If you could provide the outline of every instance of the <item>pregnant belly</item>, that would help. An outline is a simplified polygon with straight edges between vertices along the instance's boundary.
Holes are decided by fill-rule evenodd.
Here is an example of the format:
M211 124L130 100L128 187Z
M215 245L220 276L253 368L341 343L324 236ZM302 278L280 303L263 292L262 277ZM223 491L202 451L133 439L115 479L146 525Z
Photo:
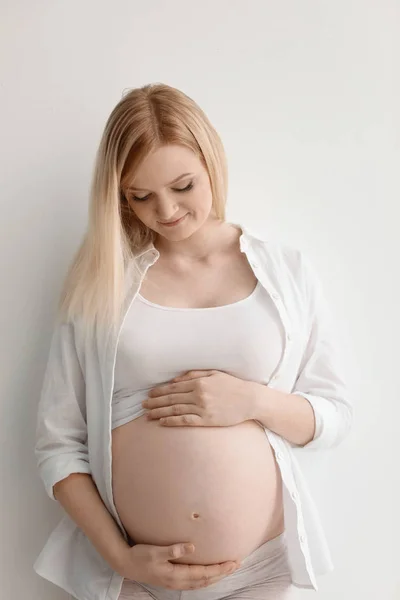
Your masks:
M256 421L247 421L231 427L164 427L156 420L148 422L144 415L112 431L112 478L114 502L122 523L134 543L165 545L183 542L193 542L196 552L172 562L199 564L211 564L233 559L242 559L265 542L283 531L282 482L272 449L264 431Z

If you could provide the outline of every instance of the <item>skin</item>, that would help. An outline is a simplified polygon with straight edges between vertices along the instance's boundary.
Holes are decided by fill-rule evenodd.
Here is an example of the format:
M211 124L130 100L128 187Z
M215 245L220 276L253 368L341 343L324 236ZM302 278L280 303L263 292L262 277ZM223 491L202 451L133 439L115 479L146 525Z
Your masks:
M160 259L151 270L149 279L162 281L169 291L168 300L176 307L181 295L182 285L175 286L176 279L185 284L187 306L194 302L208 306L215 289L220 304L232 302L240 298L234 298L232 288L245 297L253 289L255 278L244 255L238 256L237 247L237 231L233 231L230 225L216 218L212 205L212 192L207 171L198 157L187 148L177 145L167 145L156 150L144 160L125 194L138 219L158 234L155 246L160 252ZM314 411L307 400L295 395L281 392L253 382L252 413L250 417L261 421L274 431L295 444L304 445L313 439L315 428ZM151 300L158 302L157 297L153 298L154 288L145 281L141 291ZM164 227L161 222L172 221L188 213L182 223L174 227ZM232 264L232 255L236 256L234 271L227 271L225 257ZM168 184L183 173L194 173L172 185ZM193 189L182 192L176 191L185 187L193 181ZM228 280L223 281L223 273L227 273ZM229 295L224 300L222 289ZM179 293L174 296L174 289L179 289ZM210 277L210 273L214 273L214 278Z
M204 306L227 304L248 296L254 288L256 280L244 254L238 252L238 230L216 217L212 204L212 193L209 176L200 159L187 148L177 145L168 145L157 149L144 160L124 190L125 196L137 218L157 234L154 244L160 253L160 258L151 268L140 290L149 300L172 306ZM277 497L275 516L271 516L271 522L275 530L268 531L269 539L278 535L284 528L282 499ZM155 419L171 414L171 407L162 414L155 406L163 406L160 389L151 399L151 408L156 408L153 414ZM224 578L224 574L210 572L211 578L205 586ZM239 417L235 422L254 419L255 415L243 415L238 408ZM171 222L184 216L184 220L174 227L167 227L162 223ZM124 446L123 431L116 431L112 440L119 439ZM255 385L267 395L267 386L245 382L253 389ZM152 282L161 283L161 301L157 296L157 286L151 286ZM192 375L199 377L198 372L184 376L187 384ZM138 545L128 550L131 555L140 549ZM191 173L175 182L171 182L184 173ZM191 589L183 587L182 582L174 589ZM221 394L219 389L216 397L221 401ZM263 394L262 405L267 403ZM194 425L201 425L198 418ZM246 394L240 393L242 401ZM298 430L298 423L292 426ZM215 374L215 378L223 376Z
M136 217L157 234L155 245L162 256L171 260L190 263L197 260L204 260L217 253L232 234L231 227L216 218L212 205L212 192L208 173L199 158L191 150L179 145L168 145L157 149L145 159L136 173L135 179L126 186L125 195ZM183 223L173 227L165 227L161 223L178 219L187 213ZM173 184L169 183L183 173L194 173ZM179 191L188 186L192 182L193 188L187 191Z
M212 205L212 192L208 173L198 157L185 147L177 145L168 145L157 149L145 159L137 171L134 179L125 186L124 193L136 217L157 234L155 245L161 256L159 264L168 263L184 271L190 270L194 263L206 265L213 262L213 257L217 257L219 252L230 243L237 234L231 228L216 217ZM220 565L198 566L191 566L194 572L190 575L181 575L182 583L175 589L193 589L210 585L222 579L227 573L225 569L233 565L233 571L241 563L229 561ZM161 223L173 221L187 214L182 223L174 227L166 227ZM174 569L188 569L188 565L174 565ZM191 173L174 183L169 183L185 173ZM188 186L193 186L190 190L182 191ZM135 552L133 547L128 554ZM197 575L201 581L196 581Z

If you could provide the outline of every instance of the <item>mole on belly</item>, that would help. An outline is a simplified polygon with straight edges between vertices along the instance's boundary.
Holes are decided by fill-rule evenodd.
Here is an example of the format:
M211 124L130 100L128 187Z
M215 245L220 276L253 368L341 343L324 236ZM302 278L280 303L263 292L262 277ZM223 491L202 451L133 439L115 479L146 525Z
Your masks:
M192 513L192 518L196 519L199 518L200 515L197 513Z

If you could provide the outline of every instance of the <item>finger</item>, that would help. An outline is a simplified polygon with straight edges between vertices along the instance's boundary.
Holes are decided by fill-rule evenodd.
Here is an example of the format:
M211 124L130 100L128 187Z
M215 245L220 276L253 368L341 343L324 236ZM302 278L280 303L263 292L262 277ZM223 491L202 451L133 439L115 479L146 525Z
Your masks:
M177 589L194 589L211 585L232 573L239 567L235 562L230 561L222 565L219 564L206 566L202 565L174 564L169 563L172 568L169 575L173 574L173 579L179 580L181 583L179 584Z
M190 371L185 374L172 379L172 382L178 382L190 380L195 379L202 377L207 377L217 372L214 370L192 370L194 371Z
M226 573L226 574L214 577L208 578L207 577L199 583L199 587L202 588L211 586L217 583L227 577L235 571L237 569L234 569L230 572Z
M194 579L193 577L183 582L179 585L179 589L193 590L208 587L215 584L236 571L240 566L235 562L233 562L228 570L226 567L223 572L216 575L210 575L206 572L198 576ZM181 566L188 566L190 567L199 565L178 565Z
M212 585L217 582L223 579L233 573L238 569L238 565L234 563L229 567L230 568L224 570L224 572L219 574L219 575L212 576L204 575L202 579L201 580L201 587L206 587Z
M152 388L148 393L148 399L155 398L162 396L170 395L176 393L183 393L193 391L193 386L190 380L187 380L178 382L174 381L170 383Z
M235 570L237 565L234 561L228 561L224 563L219 563L212 565L188 565L190 573L190 578L196 580L207 578L220 577L225 576Z
M153 398L149 398L145 401L142 402L142 406L150 410L158 408L171 407L178 404L190 404L192 407L196 405L196 400L192 389L187 392L183 393L173 393L166 395ZM189 385L193 385L191 381Z
M183 426L191 427L200 426L204 426L205 424L203 419L201 416L193 414L186 414L181 416L171 416L160 418L159 423L163 426L170 426L168 427Z
M175 404L171 407L164 407L148 410L147 416L151 419L159 419L164 417L168 417L181 416L191 414L196 414L200 416L202 410L198 406L191 404Z

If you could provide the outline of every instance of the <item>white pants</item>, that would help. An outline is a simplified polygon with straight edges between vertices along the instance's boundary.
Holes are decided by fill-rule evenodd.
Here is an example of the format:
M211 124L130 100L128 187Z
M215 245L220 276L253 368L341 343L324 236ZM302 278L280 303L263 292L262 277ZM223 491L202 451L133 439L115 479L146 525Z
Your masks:
M251 554L241 561L240 568L216 583L207 587L193 590L174 590L125 579L118 600L220 600L229 598L229 600L288 600L291 596L292 586L286 548L285 533L282 534L260 546Z

